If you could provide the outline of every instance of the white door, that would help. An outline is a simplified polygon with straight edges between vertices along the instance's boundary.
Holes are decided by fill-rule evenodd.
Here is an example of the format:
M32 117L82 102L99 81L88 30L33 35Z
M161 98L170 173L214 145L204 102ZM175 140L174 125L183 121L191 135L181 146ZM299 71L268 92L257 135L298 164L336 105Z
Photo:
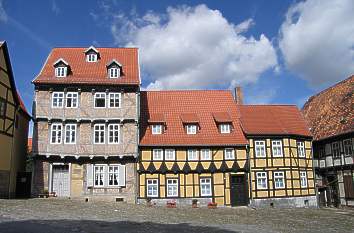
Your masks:
M69 187L69 165L53 165L53 184L53 192L55 192L58 197L68 197L70 196Z

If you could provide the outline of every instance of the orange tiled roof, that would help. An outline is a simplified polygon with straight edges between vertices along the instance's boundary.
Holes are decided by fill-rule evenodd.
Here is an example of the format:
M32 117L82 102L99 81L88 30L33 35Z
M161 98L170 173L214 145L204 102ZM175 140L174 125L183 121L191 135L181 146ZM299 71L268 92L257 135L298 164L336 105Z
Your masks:
M28 138L28 142L27 147L28 153L32 152L32 138Z
M27 110L25 106L23 101L22 100L21 96L20 96L18 92L17 95L20 105L20 107L25 114L29 116L30 116L30 115Z
M152 145L169 146L174 145L178 146L189 145L244 145L248 143L242 132L239 121L237 108L232 95L231 91L143 91L141 94L141 126L140 145ZM220 134L213 116L213 112L226 112L230 115L234 129L230 134ZM148 122L150 114L164 114L166 122L166 129L164 133L160 135L152 135ZM196 135L187 135L183 126L181 115L186 115L184 114L197 116L200 129Z
M63 83L72 84L106 84L110 85L115 84L140 85L138 58L138 52L137 48L96 48L99 52L100 59L96 62L86 62L85 52L88 48L54 48L49 55L46 62L38 76L34 79L33 83L37 84L42 83L55 83L59 84ZM112 79L108 78L107 67L105 66L113 60L115 60L122 64L122 76L117 79ZM55 72L53 64L60 59L64 59L68 64L70 68L69 76L59 78L55 76Z
M309 99L305 104L302 111L310 126L315 140L319 140L333 136L354 131L354 74L352 76L325 90L309 98Z
M241 121L242 127L245 133L249 135L293 135L306 136L311 137L311 134L305 121L299 109L294 105L238 105L240 109L241 117Z
M227 112L214 112L213 115L215 121L219 123L222 123L231 122L232 120L230 116Z
M164 123L165 121L165 117L163 113L151 113L148 120L149 123Z

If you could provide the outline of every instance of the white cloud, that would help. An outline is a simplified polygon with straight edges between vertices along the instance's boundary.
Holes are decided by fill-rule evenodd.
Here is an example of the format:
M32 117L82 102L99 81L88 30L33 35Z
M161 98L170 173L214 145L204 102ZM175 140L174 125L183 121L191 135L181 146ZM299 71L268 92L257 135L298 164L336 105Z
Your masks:
M256 82L261 74L265 71L276 67L277 63L276 53L270 40L263 34L259 38L247 37L241 33L246 31L255 23L250 18L237 26L227 21L218 10L212 10L203 4L195 7L184 6L175 8L169 7L166 14L156 14L150 11L144 17L137 17L135 12L131 12L129 19L125 14L114 14L111 28L116 44L122 44L139 47L140 53L140 63L145 74L144 79L148 78L151 82L147 87L151 89L189 89L227 87L243 84Z
M280 29L280 40L279 45L284 57L287 67L292 71L299 74L313 86L324 86L345 78L354 72L354 0L309 0L305 2L301 2L290 7L287 13L286 18Z
M3 6L3 0L0 0L0 22L2 22L6 23L8 19L7 13L6 12Z
M55 0L52 0L52 10L57 16L60 12L60 9L57 4Z

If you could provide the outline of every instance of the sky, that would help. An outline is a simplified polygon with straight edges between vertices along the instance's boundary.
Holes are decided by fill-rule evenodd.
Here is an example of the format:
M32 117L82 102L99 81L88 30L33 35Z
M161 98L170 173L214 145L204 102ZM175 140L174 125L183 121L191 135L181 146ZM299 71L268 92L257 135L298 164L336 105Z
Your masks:
M31 1L13 0L0 0L0 40L7 40L10 56L17 87L29 111L32 105L33 89L31 82L39 73L52 47L138 47L143 89L232 89L236 86L242 86L246 104L296 104L301 108L308 98L321 90L342 80L354 73L354 0L312 0L300 1L290 0L225 1L168 0L150 1L100 0L96 1L44 0Z

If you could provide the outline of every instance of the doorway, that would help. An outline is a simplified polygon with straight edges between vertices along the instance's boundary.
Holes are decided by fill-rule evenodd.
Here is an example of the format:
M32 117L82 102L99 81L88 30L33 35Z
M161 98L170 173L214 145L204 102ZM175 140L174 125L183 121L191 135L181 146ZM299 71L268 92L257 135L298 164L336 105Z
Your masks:
M52 168L52 192L56 192L54 193L59 197L68 197L70 196L69 177L69 165L53 165Z
M245 206L249 204L248 185L247 179L247 175L245 174L243 175L231 175L230 178L230 192L231 202L231 206Z

